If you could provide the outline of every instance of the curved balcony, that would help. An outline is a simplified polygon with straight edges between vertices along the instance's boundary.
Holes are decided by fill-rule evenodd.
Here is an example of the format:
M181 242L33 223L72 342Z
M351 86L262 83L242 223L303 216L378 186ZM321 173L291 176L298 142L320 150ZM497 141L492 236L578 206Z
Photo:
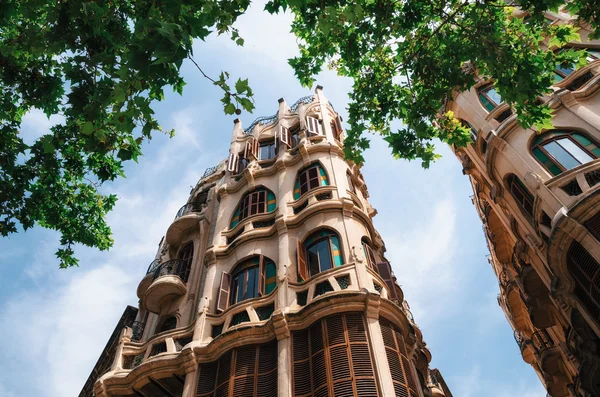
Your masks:
M146 274L140 282L137 289L137 295L140 300L154 279L154 273L156 269L160 266L160 259L154 259L149 266Z
M169 227L165 236L165 239L168 244L174 245L181 240L184 234L189 230L198 226L198 219L203 210L206 208L206 203L191 202L184 205L179 209L173 222Z
M143 295L142 299L147 310L159 314L162 304L171 299L176 298L185 294L187 290L186 285L190 270L190 263L187 261L176 259L161 263L156 269L153 274L152 282Z
M600 187L600 158L596 160L586 163L564 172L559 175L552 178L546 182L546 186L569 208L589 195Z

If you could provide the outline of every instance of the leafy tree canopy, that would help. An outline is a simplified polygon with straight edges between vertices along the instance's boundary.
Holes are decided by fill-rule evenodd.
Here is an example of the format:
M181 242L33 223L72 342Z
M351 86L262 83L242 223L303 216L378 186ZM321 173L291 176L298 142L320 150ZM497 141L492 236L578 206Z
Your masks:
M193 58L192 42L216 34L226 34L240 46L245 44L234 24L250 5L250 0L99 0L10 0L0 3L0 233L4 236L38 224L61 233L61 247L57 252L61 268L77 265L73 247L77 243L105 250L112 245L111 232L104 218L116 203L116 196L99 192L101 184L123 176L123 162L139 158L142 143L161 129L151 107L163 98L167 87L181 94L185 84L179 69L187 58L202 75L223 91L222 104L226 114L253 110L253 93L247 80L239 79L232 85L227 71L215 78L206 75ZM555 0L522 0L519 8L532 16L526 19L513 17L514 8L501 0L352 0L271 0L264 9L272 14L290 9L295 16L291 31L299 38L300 56L289 61L302 85L312 86L315 75L326 66L355 81L350 97L346 153L351 160L362 161L362 153L369 145L365 132L382 134L397 158L421 159L425 168L437 157L431 140L438 138L450 144L466 145L470 133L449 114L438 114L454 89L467 89L475 83L473 69L493 79L501 96L515 108L522 126L548 127L550 110L534 101L549 90L556 63L584 63L583 51L548 51L579 38L576 26L548 24L542 11L554 10L564 2ZM30 145L20 135L22 117L32 109L40 109L47 115L61 114L63 120ZM567 10L578 15L594 29L598 29L600 11L595 0L575 0L568 3ZM401 121L401 128L393 129L392 122Z

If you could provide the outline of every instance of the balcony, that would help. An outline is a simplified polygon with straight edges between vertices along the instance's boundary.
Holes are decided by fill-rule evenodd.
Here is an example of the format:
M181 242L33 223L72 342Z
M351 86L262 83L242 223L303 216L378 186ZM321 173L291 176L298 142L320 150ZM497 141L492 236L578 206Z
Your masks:
M531 364L535 361L535 356L531 346L531 342L527 341L524 337L522 333L515 329L514 336L516 341L519 346L523 359L526 363Z
M190 265L189 261L175 259L163 263L156 267L152 276L152 282L141 298L144 302L146 309L155 313L159 313L162 305L168 300L184 295L187 290L186 285L190 271Z
M137 295L140 300L154 279L153 275L155 271L160 265L160 259L154 259L149 266L146 274L143 278L138 286L137 291Z
M175 245L180 241L184 234L190 229L198 227L198 219L203 210L206 208L206 204L205 200L189 203L188 203L181 207L177 213L173 222L169 227L165 236L165 239L168 244Z
M600 160L597 159L569 170L547 181L546 185L567 207L571 207L585 197L589 196L591 192L597 190L600 185Z

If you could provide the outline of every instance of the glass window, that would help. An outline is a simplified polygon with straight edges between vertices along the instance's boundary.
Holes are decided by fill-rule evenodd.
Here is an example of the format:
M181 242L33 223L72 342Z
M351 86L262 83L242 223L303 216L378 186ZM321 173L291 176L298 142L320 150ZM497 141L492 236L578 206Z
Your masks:
M561 81L572 73L576 70L576 65L572 64L557 64L556 69L554 74L554 78L555 82ZM587 51L588 54L586 58L588 62L592 62L600 58L600 51L589 49Z
M269 160L274 158L277 156L277 152L276 147L274 142L262 142L260 145L259 156L259 160Z
M276 199L274 193L264 188L261 188L253 192L249 193L243 197L235 212L229 227L231 228L235 227L240 222L247 217L263 213L268 213L274 211L276 208Z
M565 171L586 163L591 161L598 157L599 149L596 144L582 134L576 132L560 131L557 130L546 133L536 138L533 143L532 154L554 175L558 175Z
M254 256L237 266L238 270L234 271L231 282L230 299L230 305L232 305L248 299L254 298L269 293L275 289L276 283L276 267L275 262L268 258L262 257L263 263L262 268L264 284L261 286L259 282L261 267L260 262L262 256Z
M510 192L514 199L517 203L522 211L531 219L533 216L533 209L534 197L520 180L520 179L513 174L511 174L507 179L509 184Z
M324 170L319 164L313 165L303 171L300 172L295 184L294 191L294 198L295 200L299 199L302 195L311 190L317 187L322 186L328 186L328 181L327 176Z
M477 129L473 127L470 123L465 120L463 120L461 119L460 121L462 125L470 130L472 140L474 143L477 139Z
M495 89L493 85L484 86L478 90L480 100L483 105L488 111L492 111L496 107L502 103L503 101L499 93Z
M342 260L340 252L339 238L335 233L328 230L321 230L321 231L314 233L305 240L304 245L307 255L306 259L310 277L327 270L342 265Z

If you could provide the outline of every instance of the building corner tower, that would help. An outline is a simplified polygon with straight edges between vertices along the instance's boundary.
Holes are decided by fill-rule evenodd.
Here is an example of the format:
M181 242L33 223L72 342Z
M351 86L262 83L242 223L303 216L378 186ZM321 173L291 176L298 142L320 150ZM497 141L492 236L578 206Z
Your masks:
M312 94L288 106L282 98L276 115L259 118L243 130L240 120L235 121L228 158L205 172L165 234L155 258L138 286L139 310L128 306L79 397L205 397L262 397L345 396L452 397L439 371L428 368L431 356L386 259L384 243L371 222L376 212L369 204L366 184L357 165L343 159L344 134L340 118L320 87Z
M482 220L490 252L489 261L499 281L498 301L512 328L523 359L533 367L551 397L600 397L600 94L600 40L589 40L590 27L580 23L561 8L558 12L545 13L549 24L569 23L578 27L582 39L567 46L587 51L587 65L577 68L573 65L556 65L555 82L547 95L537 99L548 105L553 112L552 129L537 131L520 127L515 113L495 90L493 81L477 75L475 86L467 91L457 92L447 106L472 132L473 143L465 148L452 148L463 166L463 173L469 176L474 192L472 199ZM528 15L516 9L514 17L526 19Z

